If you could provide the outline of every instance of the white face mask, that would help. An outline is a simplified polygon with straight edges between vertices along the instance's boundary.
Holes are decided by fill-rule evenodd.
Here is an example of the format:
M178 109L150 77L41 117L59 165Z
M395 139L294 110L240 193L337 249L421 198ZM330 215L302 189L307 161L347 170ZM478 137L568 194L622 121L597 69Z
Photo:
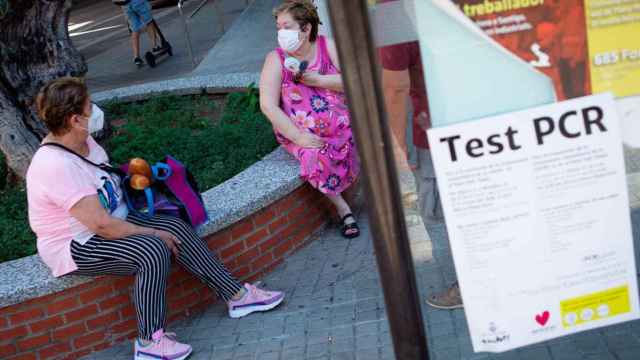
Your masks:
M302 40L299 39L300 30L282 29L278 31L278 43L281 48L287 52L292 53L299 49L302 44Z
M82 128L88 131L91 135L103 129L104 125L104 113L96 104L92 104L92 108L91 115L88 121L88 128Z

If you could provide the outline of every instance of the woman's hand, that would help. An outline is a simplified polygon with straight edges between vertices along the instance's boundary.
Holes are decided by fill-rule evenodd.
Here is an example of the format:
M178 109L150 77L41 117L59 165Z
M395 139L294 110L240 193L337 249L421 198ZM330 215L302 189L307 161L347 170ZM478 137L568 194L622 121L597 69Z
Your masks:
M176 257L177 257L179 252L177 246L182 243L175 236L170 233L166 231L160 230L155 230L154 228L152 235L157 237L164 241L165 243Z
M71 215L96 234L108 240L115 240L124 238L135 235L148 235L158 237L165 243L175 256L178 256L178 245L182 244L175 236L168 232L147 227L143 227L112 216L103 208L97 195L89 195L78 201L70 210Z
M305 71L302 75L300 79L300 81L304 84L308 86L315 87L324 87L323 85L324 75L319 74L317 71Z
M297 145L306 148L320 148L324 146L324 141L318 136L305 131L301 131L294 141Z
M302 74L300 79L301 83L308 86L313 87L326 89L334 91L343 92L344 90L341 75L339 74L322 75L316 71L307 71Z

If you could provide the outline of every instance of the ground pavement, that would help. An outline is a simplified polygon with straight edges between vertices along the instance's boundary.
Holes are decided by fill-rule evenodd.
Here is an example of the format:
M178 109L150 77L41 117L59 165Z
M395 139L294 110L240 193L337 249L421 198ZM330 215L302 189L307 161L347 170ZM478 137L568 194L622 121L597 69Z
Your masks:
M109 2L97 0L84 0L74 7L70 14L69 30L70 36L75 46L85 58L88 67L86 82L92 92L154 81L190 76L192 71L200 64L209 52L242 13L248 2L244 0L208 0L197 14L192 17L188 17L204 0L189 0L185 2L184 13L188 20L195 65L192 63L185 34L185 28L176 6L171 6L153 10L153 14L164 35L173 47L174 57L162 57L155 69L149 66L137 67L133 62L133 57L125 18L120 8ZM150 48L148 36L141 34L141 57ZM208 66L215 67L215 63Z

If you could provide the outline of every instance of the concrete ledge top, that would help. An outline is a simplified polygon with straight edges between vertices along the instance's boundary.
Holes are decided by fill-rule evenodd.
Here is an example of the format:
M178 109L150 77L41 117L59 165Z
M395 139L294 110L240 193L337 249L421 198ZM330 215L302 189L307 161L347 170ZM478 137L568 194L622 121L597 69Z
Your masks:
M253 83L257 84L259 80L259 73L229 73L223 74L218 74L204 75L158 81L98 92L91 95L92 101L98 103L102 103L114 100L121 102L129 102L148 99L150 96L165 94L182 95L226 93L234 90L245 89L249 84Z
M202 194L211 220L198 230L202 236L214 233L254 213L288 194L303 184L302 180L299 176L299 166L297 161L281 147L273 152L234 177Z

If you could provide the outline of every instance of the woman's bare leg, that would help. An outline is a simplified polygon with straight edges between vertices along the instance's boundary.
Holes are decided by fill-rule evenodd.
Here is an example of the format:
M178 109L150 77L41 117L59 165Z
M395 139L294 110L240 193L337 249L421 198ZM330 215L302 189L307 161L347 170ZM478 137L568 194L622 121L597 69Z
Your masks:
M336 207L338 214L341 219L346 215L351 213L351 209L349 205L341 194L335 195L325 194L334 205ZM350 224L355 223L355 219L352 217L350 217L345 220L345 224ZM357 232L357 229L348 229L346 236Z

